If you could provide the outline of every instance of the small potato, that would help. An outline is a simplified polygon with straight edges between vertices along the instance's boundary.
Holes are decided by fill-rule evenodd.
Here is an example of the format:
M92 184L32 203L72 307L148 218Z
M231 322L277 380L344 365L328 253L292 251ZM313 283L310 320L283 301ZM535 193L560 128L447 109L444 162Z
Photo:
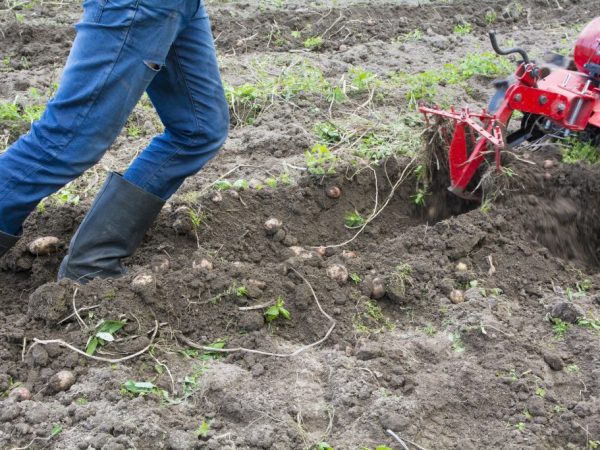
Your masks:
M76 378L72 371L64 370L59 372L58 372L50 379L49 384L49 388L55 392L63 392L68 390L76 382Z
M350 260L358 258L356 252L352 251L347 251L345 249L342 253L342 258L347 261Z
M138 288L142 289L146 287L155 283L155 280L152 274L140 274L134 278L131 284L132 288Z
M60 247L60 241L57 237L51 236L37 238L28 245L28 250L32 255L37 256L43 256L51 254L56 253Z
M337 199L341 197L341 193L342 193L340 188L336 186L332 186L326 189L326 193L327 197L334 199Z
M547 170L552 168L556 165L555 164L554 160L548 159L546 160L545 160L543 164L543 168Z
M149 296L153 295L156 291L156 280L152 274L146 273L138 275L133 279L131 283L131 287L132 291L143 296Z
M380 299L385 296L386 292L385 285L385 281L381 278L378 277L373 279L372 284L372 288L371 297L374 299Z
M463 291L455 289L450 294L450 299L453 304L459 304L464 302L464 295Z
M283 223L279 219L275 218L269 218L264 224L264 228L267 234L270 235L274 235L283 227Z
M151 263L151 267L153 272L158 273L166 272L170 267L170 261L168 257L161 255L159 255L152 259Z
M468 266L464 263L463 262L459 262L456 266L456 270L459 272L465 272L468 270Z
M18 402L24 401L32 399L32 395L30 391L26 388L21 386L14 389L10 391L8 398L11 400Z
M341 284L347 283L349 274L347 269L341 265L335 264L326 269L327 274L329 278L336 281Z
M292 255L292 256L301 258L302 259L308 259L312 258L313 255L308 251L302 247L296 246L290 246L289 249Z
M192 269L195 271L209 271L213 270L213 263L207 259L205 258L204 258L199 261L194 260L192 263Z

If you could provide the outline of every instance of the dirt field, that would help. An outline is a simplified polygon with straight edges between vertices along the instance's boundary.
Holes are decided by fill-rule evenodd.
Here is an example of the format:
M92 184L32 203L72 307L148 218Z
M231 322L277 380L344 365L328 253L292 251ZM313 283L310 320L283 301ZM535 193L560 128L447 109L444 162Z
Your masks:
M232 111L232 132L221 154L169 202L138 253L128 263L130 275L121 280L95 281L86 286L54 281L60 259L108 170L123 170L162 127L147 98L141 100L123 133L98 166L42 204L27 221L23 240L0 263L0 448L113 449L404 449L386 430L393 430L409 449L597 449L600 440L600 167L583 163L565 164L557 147L521 148L497 194L480 205L451 198L440 179L428 184L421 151L422 118L416 112L416 102L484 106L493 92L491 81L509 74L513 63L490 55L486 31L495 27L502 39L525 47L536 60L548 50L568 54L581 27L600 10L600 2L567 0L386 2L261 0L247 2L207 0ZM24 132L56 88L80 12L80 3L2 1L0 15L0 150ZM122 321L113 342L101 341L93 356L116 361L95 361L55 342L34 344L36 340L60 340L84 352L104 321ZM59 238L58 252L35 256L26 247L42 235ZM76 377L68 390L57 389L55 375L66 369ZM201 348L244 350L222 353ZM319 341L297 356L288 355ZM23 399L25 386L33 398Z

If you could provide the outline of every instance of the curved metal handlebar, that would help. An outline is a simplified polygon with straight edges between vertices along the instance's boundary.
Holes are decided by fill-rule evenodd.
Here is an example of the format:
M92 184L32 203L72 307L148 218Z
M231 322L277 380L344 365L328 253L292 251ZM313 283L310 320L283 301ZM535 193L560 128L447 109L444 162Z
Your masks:
M524 63L529 64L530 62L529 58L525 50L521 48L517 47L504 50L499 47L496 37L496 31L490 31L489 36L491 43L492 47L497 54L502 55L507 55L511 54L516 53L520 54L522 58Z

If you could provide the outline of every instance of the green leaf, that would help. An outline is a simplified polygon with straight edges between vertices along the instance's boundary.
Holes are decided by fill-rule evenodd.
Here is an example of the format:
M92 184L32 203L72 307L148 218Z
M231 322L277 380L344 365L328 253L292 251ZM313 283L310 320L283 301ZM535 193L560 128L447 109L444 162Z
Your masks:
M98 332L96 335L96 337L103 340L107 342L112 342L114 341L114 337L111 333L105 332Z
M279 310L279 312L285 319L290 320L291 320L291 316L288 310L282 307L280 307Z
M220 340L218 341L217 341L208 345L208 347L216 349L223 349L225 345L225 341L221 340Z
M63 431L62 427L60 425L56 424L54 424L51 433L51 437L57 436L59 434Z
M195 432L195 436L205 437L208 433L210 430L210 423L203 420L199 427Z
M99 333L103 332L104 333L114 334L118 331L122 329L126 324L126 321L117 321L109 320L103 322L98 329Z
M90 339L86 348L86 354L92 356L90 355L94 355L95 352L99 343L99 342L98 338L94 337Z
M271 322L279 317L279 309L275 306L271 306L265 313L265 317L267 320L267 322Z
M153 392L157 387L153 383L149 382L135 382L132 380L128 380L123 386L127 392L134 394L144 394Z
M317 450L334 450L328 443L324 442L321 442L317 444Z
M244 179L238 179L240 180L236 180L233 184L234 189L239 190L246 190L248 187L248 181Z

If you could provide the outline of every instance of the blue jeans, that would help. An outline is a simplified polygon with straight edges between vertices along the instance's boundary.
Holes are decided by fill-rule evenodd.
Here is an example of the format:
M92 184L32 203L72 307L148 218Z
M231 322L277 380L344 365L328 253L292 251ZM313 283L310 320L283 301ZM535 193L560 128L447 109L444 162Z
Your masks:
M0 156L0 231L14 235L19 234L24 220L42 199L54 193L100 160L124 126L128 117L143 93L147 92L165 127L165 132L154 138L150 144L132 163L124 175L124 179L165 200L175 192L187 177L196 173L216 154L226 139L229 126L229 112L222 85L209 20L202 0L85 0L82 20L76 25L77 33L57 92L39 121L33 124L30 132L18 140Z

